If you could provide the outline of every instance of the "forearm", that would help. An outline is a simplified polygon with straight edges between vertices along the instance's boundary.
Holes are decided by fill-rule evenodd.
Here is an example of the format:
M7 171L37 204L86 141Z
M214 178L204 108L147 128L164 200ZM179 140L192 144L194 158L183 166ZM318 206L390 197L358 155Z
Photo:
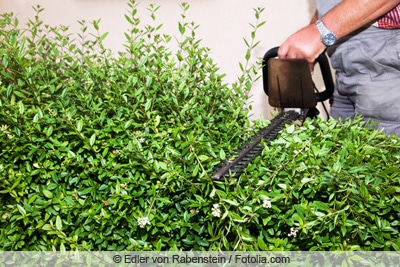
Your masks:
M370 24L378 18L382 16L399 4L400 0L344 0L326 14L321 19L327 28L333 32L339 38L343 37L358 29Z

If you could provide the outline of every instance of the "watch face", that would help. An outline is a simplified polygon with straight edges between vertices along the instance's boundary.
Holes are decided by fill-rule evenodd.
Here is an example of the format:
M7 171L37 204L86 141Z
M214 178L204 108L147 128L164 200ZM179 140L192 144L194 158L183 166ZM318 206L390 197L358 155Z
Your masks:
M336 41L336 36L334 34L330 33L326 35L325 35L323 39L323 43L327 46L329 46L333 45Z

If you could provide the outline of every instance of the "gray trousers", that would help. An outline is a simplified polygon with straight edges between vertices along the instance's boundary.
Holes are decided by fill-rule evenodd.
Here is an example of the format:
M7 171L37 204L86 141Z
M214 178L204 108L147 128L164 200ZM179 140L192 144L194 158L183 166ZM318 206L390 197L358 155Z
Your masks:
M365 120L378 122L379 124L374 126L388 133L395 133L400 137L400 29L392 30L380 29L373 26L369 26L341 39L334 46L329 47L327 51L331 59L331 63L336 72L336 87L331 108L331 116L334 118L343 118L354 117L356 113L362 115ZM334 6L340 2L340 0L315 0L319 15L321 17Z

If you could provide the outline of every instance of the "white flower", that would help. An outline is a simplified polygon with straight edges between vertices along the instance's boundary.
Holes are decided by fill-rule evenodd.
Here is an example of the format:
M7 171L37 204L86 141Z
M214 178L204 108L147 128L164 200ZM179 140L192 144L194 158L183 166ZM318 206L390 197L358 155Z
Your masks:
M265 208L271 208L272 206L271 201L267 199L266 198L263 202L262 207Z
M50 108L49 110L48 110L50 114L54 116L57 115L55 110Z
M142 137L141 138L140 137L138 141L140 142L138 143L141 143L145 142L145 139Z
M126 189L127 189L127 184L125 183L121 183L120 186L121 188Z
M8 213L6 213L2 215L2 219L4 220L8 220L6 219L10 218L10 214Z
M213 204L213 208L211 209L212 211L212 215L215 217L221 217L221 211L219 205L220 204Z
M145 217L138 218L138 225L140 228L144 228L147 224L150 225L151 225L151 224L147 216Z
M191 214L195 214L199 213L199 210L193 209L191 209L190 212Z
M8 129L8 125L3 124L3 125L0 126L0 131L7 133L9 132Z
M297 232L299 232L293 228L295 227L291 227L290 229L290 233L288 235L290 238L291 236L296 237L297 236Z

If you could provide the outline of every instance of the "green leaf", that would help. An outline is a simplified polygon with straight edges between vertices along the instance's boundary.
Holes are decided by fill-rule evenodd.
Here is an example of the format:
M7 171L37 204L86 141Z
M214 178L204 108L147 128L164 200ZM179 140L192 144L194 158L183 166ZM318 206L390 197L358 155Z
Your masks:
M168 170L168 166L165 162L159 161L158 163L160 168L163 170L166 170L164 171Z
M230 211L229 210L228 214L231 219L235 222L242 223L244 223L248 220L246 219L241 217L241 216L234 212Z
M255 238L249 234L243 231L239 230L238 229L238 234L240 235L242 239L246 241L253 242Z
M43 193L45 196L46 197L50 199L54 198L53 197L53 193L51 191L44 189L43 188Z
M145 110L146 112L150 110L152 103L152 99L149 98L146 102L145 106Z
M7 68L9 60L8 62L8 57L9 56L5 55L3 57L2 63L3 61L3 65L6 69Z
M50 231L53 230L52 226L49 224L44 224L42 228L42 229L46 231Z
M320 210L325 211L327 210L329 206L325 203L318 201L314 201L316 202L311 203Z
M205 161L209 160L209 157L206 155L200 155L198 156L200 160L201 161Z
M50 137L52 135L54 128L53 130L53 126L49 126L46 130L46 132L45 132L47 137Z
M132 125L133 121L131 118L130 120L129 120L125 123L124 128L127 129Z
M286 130L288 134L290 134L294 133L295 127L294 123L293 125L292 123L289 127L288 126Z
M146 82L146 87L150 87L153 81L153 78L150 76L148 76Z
M56 223L55 225L57 230L61 231L62 229L62 221L60 217L60 216L57 215L56 219Z
M26 211L25 210L21 205L17 204L17 207L19 211L21 214L21 215L25 216L26 215Z
M108 36L108 32L104 33L103 33L100 38L101 42L102 41Z
M239 206L239 204L236 199L231 200L229 199L222 199L223 201L228 203L234 206Z
M91 135L93 136L90 137L90 146L93 146L96 140L96 134L95 133Z
M269 248L266 244L261 236L258 236L257 241L257 245L258 243L259 250L265 251L269 250Z
M22 101L19 101L18 104L19 109L19 113L22 115L25 111L25 107Z
M161 119L162 118L158 115L157 114L155 118L155 122L154 126L157 127L159 126Z
M180 34L183 35L185 33L186 29L185 25L181 23L178 23L178 26Z
M226 159L226 155L223 149L220 149L219 154L219 156L221 160L225 160Z
M77 120L76 125L77 131L80 132L81 132L84 124L85 123L81 120Z

